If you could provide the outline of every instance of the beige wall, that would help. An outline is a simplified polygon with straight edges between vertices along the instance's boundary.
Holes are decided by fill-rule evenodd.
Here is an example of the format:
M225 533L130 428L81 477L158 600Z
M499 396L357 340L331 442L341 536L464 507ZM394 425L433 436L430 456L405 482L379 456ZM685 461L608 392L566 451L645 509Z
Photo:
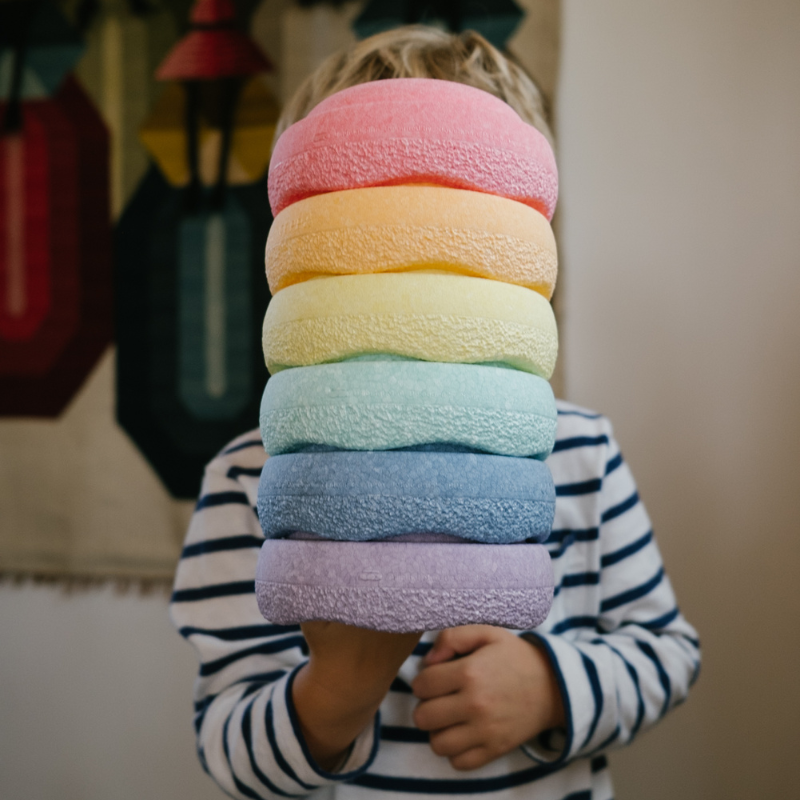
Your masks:
M190 647L179 639L167 618L164 596L119 595L109 588L68 594L53 588L0 586L0 800L220 800L224 797L202 771L195 755L191 716L191 690L196 663Z
M565 317L563 328L568 396L609 413L640 485L683 609L700 630L705 650L704 672L689 703L629 749L614 756L619 800L788 800L797 796L794 747L800 695L793 673L798 658L798 583L793 579L800 557L798 468L800 391L800 154L800 5L794 0L659 0L565 0L560 116ZM0 800L177 800L221 797L196 763L189 718L194 656L168 625L164 599L116 596L109 589L66 597L54 589L0 587Z
M683 610L699 630L704 647L704 672L687 704L654 731L615 758L618 800L797 798L800 636L797 569L800 565L800 143L800 4L795 0L678 0L644 3L633 0L565 0L559 113L565 320L562 325L568 397L608 413L638 481Z

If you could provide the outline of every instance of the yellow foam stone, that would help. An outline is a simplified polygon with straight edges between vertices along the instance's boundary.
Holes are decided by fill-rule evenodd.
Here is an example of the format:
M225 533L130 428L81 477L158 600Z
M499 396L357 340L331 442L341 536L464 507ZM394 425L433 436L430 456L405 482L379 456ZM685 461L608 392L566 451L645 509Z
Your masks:
M557 276L557 251L552 229L544 216L525 204L497 196L473 191L425 185L404 185L358 189L317 195L292 204L277 215L269 233L266 249L266 272L273 295L288 286L319 276L407 271L429 269L497 280L533 289L550 299Z
M550 379L555 366L558 344L556 323L550 303L540 294L523 287L492 280L420 271L415 272L327 277L292 285L275 295L270 302L263 324L263 343L266 365L272 374L289 367L308 366L374 354L390 354L433 362L502 364Z

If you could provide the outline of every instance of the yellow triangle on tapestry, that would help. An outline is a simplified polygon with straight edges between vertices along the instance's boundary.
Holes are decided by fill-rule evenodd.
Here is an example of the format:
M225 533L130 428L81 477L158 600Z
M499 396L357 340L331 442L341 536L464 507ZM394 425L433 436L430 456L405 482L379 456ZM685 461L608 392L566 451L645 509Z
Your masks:
M233 186L257 181L264 175L269 163L272 138L279 113L279 106L260 77L253 77L243 86L237 106L226 181ZM189 181L185 119L186 109L186 90L180 83L170 83L164 90L150 116L140 130L140 138L170 184L178 187L187 185ZM222 137L220 129L209 124L201 108L198 133L199 167L201 180L206 186L216 183Z

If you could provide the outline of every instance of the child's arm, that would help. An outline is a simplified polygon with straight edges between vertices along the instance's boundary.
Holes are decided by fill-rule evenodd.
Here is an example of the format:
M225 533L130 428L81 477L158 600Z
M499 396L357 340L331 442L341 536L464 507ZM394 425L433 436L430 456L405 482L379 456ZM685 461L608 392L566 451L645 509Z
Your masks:
M309 622L301 626L310 650L309 662L298 672L293 685L294 705L305 741L312 756L323 769L331 771L341 762L351 744L371 723L401 665L411 654L420 637L421 633L397 634L367 630L333 622Z
M391 671L393 677L418 637L390 637L340 626L309 625L307 642L298 626L272 625L262 618L257 606L253 581L263 536L255 511L258 480L265 456L257 431L237 440L208 466L176 575L170 611L173 623L196 650L201 665L194 689L197 750L202 766L228 795L239 798L279 798L308 795L318 788L354 778L368 768L377 753L377 720L374 711L387 688L386 677ZM364 648L383 636L380 653L374 653L374 664L362 658ZM371 685L363 676L374 668L375 677ZM363 696L353 690L356 676ZM322 731L313 721L320 714ZM305 666L310 651L313 668ZM337 655L329 651L338 642ZM326 697L324 686L334 690Z
M568 593L592 599L578 606L568 607L562 618L550 620L530 636L546 649L557 674L567 713L567 725L563 737L541 737L523 746L529 755L540 761L559 761L597 755L611 747L621 747L658 722L671 709L683 702L699 674L701 656L696 632L680 612L653 533L652 524L639 495L635 481L621 453L608 420L602 417L594 421L596 429L585 434L606 442L596 448L600 486L594 497L597 535L594 542L574 542L562 559L569 561L559 579L564 604ZM596 577L596 586L567 588L574 574ZM549 459L554 475L563 474L556 459L567 461L570 450L561 450ZM586 459L587 451L577 451Z
M514 634L504 631L484 640L467 636L454 648L448 640L455 632L443 632L426 664L413 687L421 701L415 719L420 726L434 731L430 740L435 751L450 758L454 767L472 768L522 744L524 751L538 762L551 763L600 754L606 748L625 744L683 700L699 672L700 654L696 633L680 613L652 533L650 522L606 419L577 415L559 419L561 445L549 460L560 495L552 555L558 588L553 610L543 626L522 636L516 644L529 646L533 652L498 646ZM564 722L553 724L552 707L563 701ZM438 663L455 652L469 654L450 665ZM516 707L519 713L505 713L504 709Z

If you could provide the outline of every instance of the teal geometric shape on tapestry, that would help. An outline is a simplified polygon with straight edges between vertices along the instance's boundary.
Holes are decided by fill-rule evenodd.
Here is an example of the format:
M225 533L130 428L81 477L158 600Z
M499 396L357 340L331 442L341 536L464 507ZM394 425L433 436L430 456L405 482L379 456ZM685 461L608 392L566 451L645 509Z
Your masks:
M25 100L43 99L49 96L53 92L42 81L36 71L27 67L23 67L21 90L21 98ZM11 50L7 49L0 53L0 100L7 100L10 92L13 71L14 55Z
M476 30L498 49L503 49L524 16L524 11L512 0L370 0L353 23L352 27L358 37L362 38L403 25L420 23L453 31Z
M16 49L24 43L24 54L21 94L22 99L40 99L54 94L81 56L85 48L83 41L54 3L50 2L41 2L37 4L32 18L26 23L25 16L34 5L28 0L8 0L0 3L0 98L7 99L10 92Z
M186 408L199 419L218 420L235 418L250 402L252 347L259 343L251 341L251 302L248 289L250 280L250 228L246 215L234 196L229 194L222 211L199 213L184 219L180 224L178 293L179 299L179 395Z
M197 497L205 465L228 441L258 424L261 397L268 375L260 345L262 320L270 298L264 271L264 248L271 222L265 177L254 184L227 187L224 197L233 202L222 211L227 239L249 249L246 258L248 279L244 286L229 277L226 261L226 297L230 318L243 327L250 324L245 337L236 326L226 328L228 339L226 358L235 365L249 351L249 363L236 376L246 374L250 385L248 401L236 416L201 418L188 407L181 390L181 229L184 221L194 216L188 205L213 216L214 189L205 189L195 203L187 204L186 191L171 187L154 165L141 181L119 221L115 233L115 292L117 392L117 419L175 497ZM248 230L245 236L240 229L239 210ZM246 298L250 310L242 311L242 298ZM195 296L201 294L195 272ZM231 381L237 391L244 384ZM237 266L230 274L239 275ZM241 343L232 349L231 341Z

